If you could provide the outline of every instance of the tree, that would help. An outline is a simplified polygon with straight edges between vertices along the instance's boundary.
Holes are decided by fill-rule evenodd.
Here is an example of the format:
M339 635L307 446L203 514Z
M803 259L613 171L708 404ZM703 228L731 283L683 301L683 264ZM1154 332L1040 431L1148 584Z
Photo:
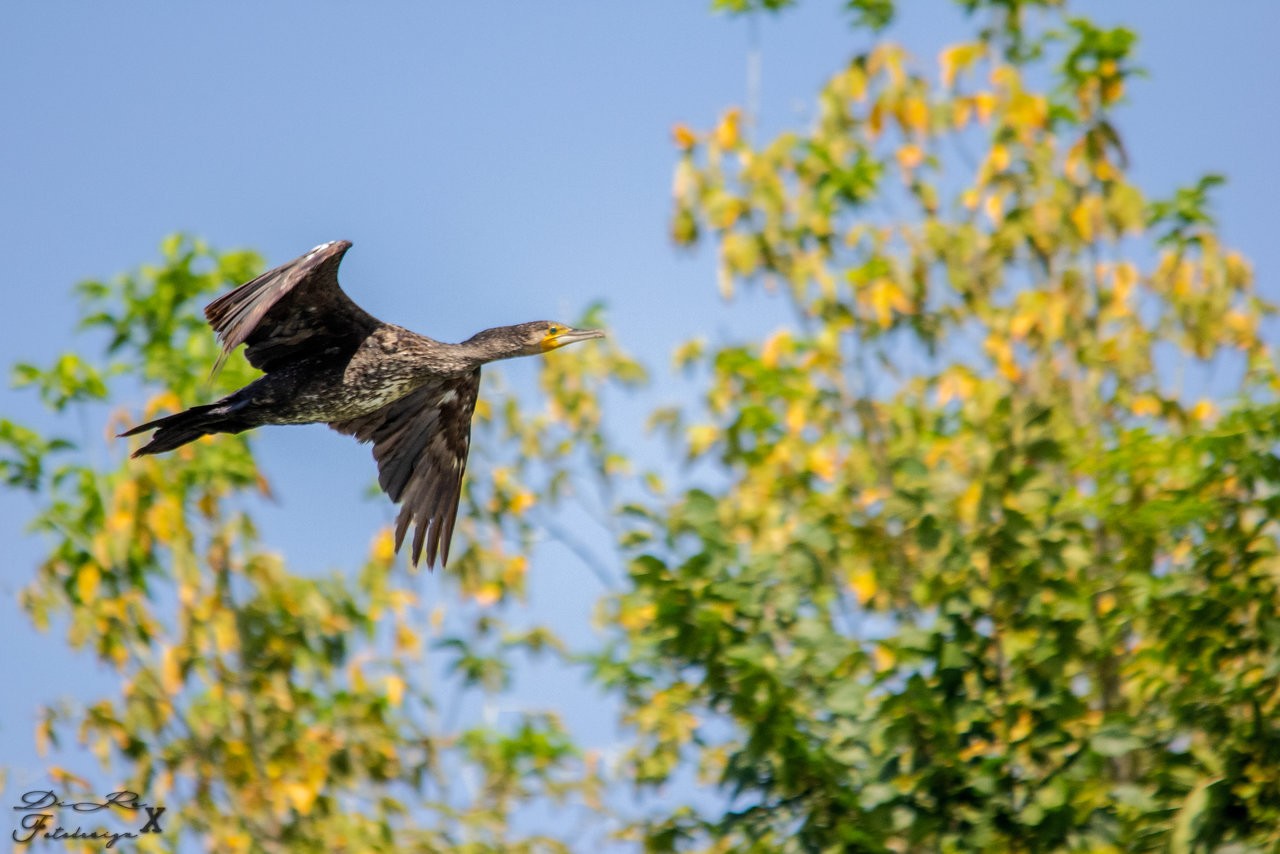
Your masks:
M1268 848L1280 843L1280 619L1276 545L1280 423L1273 355L1259 332L1274 308L1254 293L1249 263L1219 242L1210 210L1211 175L1163 201L1131 183L1116 114L1134 74L1135 34L1070 17L1055 0L961 0L982 26L939 56L935 73L886 40L855 56L820 89L813 128L752 144L735 109L703 133L678 125L673 239L716 242L725 296L760 288L794 318L758 342L682 345L676 357L702 389L701 400L651 413L675 450L652 472L610 438L601 398L643 380L643 368L613 348L540 365L546 407L492 395L476 415L498 453L477 458L463 501L455 608L428 614L396 573L385 533L360 571L310 579L257 546L248 496L265 488L246 437L219 437L161 460L99 464L64 440L0 422L0 471L12 487L33 490L50 550L25 600L38 624L64 614L71 640L120 670L122 693L70 714L87 743L156 800L178 792L175 826L221 850L524 850L580 847L581 834L522 832L521 810L566 802L581 810L593 844L614 830L652 850L834 851ZM586 659L593 681L612 692L634 740L622 766L603 769L583 755L552 711L503 728L447 726L437 709L446 690L502 691L516 654L569 655L550 627L512 628L536 529L555 524L544 511L588 478L599 487L609 554L584 561L626 568L623 588L602 598L604 641ZM54 410L86 400L120 401L130 380L155 391L146 415L192 403L215 348L195 309L207 295L250 277L259 259L174 238L157 269L81 287L88 327L110 333L104 367L68 355L49 368L17 367ZM673 806L633 807L627 795L677 783L692 773L721 796ZM892 2L851 2L855 28L885 25ZM426 685L424 656L455 676L444 690ZM473 797L450 784L465 767L485 781ZM786 2L718 4L735 11L782 10ZM218 385L241 385L250 369L236 361ZM64 732L51 712L42 736Z
M965 2L988 23L975 38L942 51L935 79L887 41L852 59L819 92L814 128L750 145L735 109L704 134L679 126L674 240L687 245L710 233L719 248L722 292L762 286L796 318L762 341L710 349L692 343L681 355L706 378L705 413L686 429L688 456L709 463L722 482L636 509L643 546L630 561L631 588L613 605L620 636L598 662L598 676L624 693L638 738L632 766L640 784L658 784L689 764L730 792L732 804L707 814L676 810L641 828L649 846L714 850L1105 850L1276 845L1280 823L1276 538L1276 371L1258 324L1274 310L1253 292L1248 262L1219 243L1206 200L1214 175L1164 201L1149 199L1126 178L1126 152L1113 114L1134 74L1134 34L1066 16L1055 2Z
M121 693L73 710L47 709L37 739L56 745L70 722L113 780L167 808L164 837L146 841L173 849L192 835L216 851L561 850L581 832L528 833L513 826L528 803L594 805L600 784L554 713L523 715L511 725L453 724L448 713L468 691L499 692L509 680L508 657L557 652L558 638L543 626L514 631L482 607L428 610L416 600L412 576L396 575L389 528L376 536L363 568L311 578L259 546L248 498L268 491L244 435L189 446L161 459L128 460L119 442L105 465L66 439L51 439L7 420L0 424L0 472L11 487L32 490L42 505L32 527L49 538L50 550L23 599L38 627L65 616L71 646L88 649L119 673ZM80 284L85 330L107 332L106 357L100 365L68 352L49 368L18 365L17 383L35 387L53 411L84 401L136 399L136 382L156 390L143 413L117 411L108 426L113 434L138 417L180 408L240 386L254 373L242 359L232 360L211 390L201 387L217 353L198 308L211 296L253 276L263 264L252 252L213 253L200 240L166 239L161 263L115 280ZM476 544L502 539L490 526L517 526L530 498L495 477L466 493L472 547L457 563L458 596L483 604L521 593L524 558ZM74 791L93 792L81 775L56 767L52 776ZM626 370L627 361L611 351L595 356L596 368ZM495 429L492 396L479 413L482 429ZM448 703L427 686L436 678L449 688ZM578 406L577 430L597 417ZM556 405L575 394L567 383Z

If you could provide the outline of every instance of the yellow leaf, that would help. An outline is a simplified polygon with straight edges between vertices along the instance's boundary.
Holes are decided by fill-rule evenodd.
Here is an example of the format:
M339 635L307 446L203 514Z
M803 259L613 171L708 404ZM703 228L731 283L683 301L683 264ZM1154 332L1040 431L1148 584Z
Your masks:
M705 340L700 338L694 338L678 346L673 353L672 361L674 366L678 368L687 368L701 358L706 346Z
M1005 171L1008 167L1011 161L1011 155L1007 146L1003 144L998 143L993 145L988 156L987 163L988 169L990 173L997 173Z
M1213 420L1217 414L1217 408L1212 402L1206 399L1202 399L1193 406L1190 412L1191 417L1195 420L1203 424Z
M43 758L47 753L52 741L53 729L49 718L44 718L37 724L35 734L35 746L38 756Z
M1119 181L1122 177L1121 172L1108 160L1100 156L1092 162L1092 170L1096 179L1100 181L1109 182Z
M1123 97L1124 89L1124 80L1120 76L1107 73L1107 78L1103 84L1101 93L1103 102L1108 105L1114 103Z
M1139 277L1137 267L1130 262L1122 262L1116 266L1113 281L1113 299L1118 302L1124 303L1128 301L1131 292Z
M402 616L407 608L417 604L418 600L418 596L412 591L400 589L389 592L388 597L391 607L397 616Z
M297 812L303 815L309 814L317 796L317 790L301 782L291 782L283 784L283 789L287 799Z
M1081 238L1085 242L1091 242L1094 238L1096 230L1101 220L1101 200L1096 196L1091 195L1083 198L1079 204L1074 207L1070 215L1071 220Z
M751 235L732 232L722 235L720 253L723 266L730 275L749 276L756 272L762 262L760 244L757 238ZM731 294L723 294L726 298Z
M730 229L738 222L739 218L747 212L748 208L736 199L728 198L721 200L711 213L717 228L724 230Z
M645 628L652 624L657 612L657 605L651 602L636 606L625 606L619 609L617 622L629 631L637 631Z
M1022 376L1022 371L1011 357L1007 358L1003 358L997 361L997 368L1003 377L1011 382L1017 382Z
M496 582L486 582L478 586L473 595L474 600L481 606L488 606L500 601L502 594L502 589Z
M911 309L911 303L896 282L887 278L880 278L871 283L865 290L866 300L873 312L878 324L882 328L888 328L892 323L894 310L903 313L909 313Z
M182 682L181 671L178 660L176 648L168 647L163 651L161 663L161 683L167 694L175 695L182 689Z
M805 426L807 419L805 408L799 401L793 401L788 404L785 416L785 423L789 432L793 434L799 434Z
M1028 710L1024 709L1020 711L1017 721L1009 730L1008 737L1011 742L1016 742L1021 741L1031 734L1033 727L1033 721L1032 716Z
M714 131L715 141L721 149L728 150L736 148L741 141L740 127L741 123L741 110L737 108L730 108L724 115Z
M527 510L535 504L535 499L532 493L526 490L519 490L513 497L510 504L511 511L516 515L521 515Z
M999 64L992 67L988 78L993 85L1002 90L1015 91L1020 88L1020 77L1017 69L1007 64Z
M891 669L896 663L896 656L893 651L882 645L877 645L872 652L872 660L874 668L878 672L882 672Z
M832 87L834 91L842 97L859 103L865 98L867 90L867 75L861 66L855 63L848 66L845 70L833 80Z
M697 425L689 428L687 436L691 455L698 456L704 453L715 444L719 437L720 430L713 425Z
M868 570L858 570L850 575L849 584L860 605L864 605L872 599L877 591L877 584L874 574Z
M915 169L923 162L925 155L924 151L920 146L913 143L909 143L898 148L896 154L896 158L901 168L905 171L910 171Z
M356 662L352 662L348 668L348 675L353 691L362 692L367 689L367 682L364 676L363 668Z
M1014 128L1024 132L1020 135L1025 137L1029 131L1042 129L1046 125L1048 117L1048 106L1047 101L1043 96L1020 93L1011 97L1005 113L1006 119Z
M510 588L514 588L521 584L528 570L528 558L523 555L516 555L505 561L502 577L503 584Z
M810 449L807 459L807 469L826 482L833 482L837 469L837 462L834 451L830 449Z
M971 397L977 382L967 370L953 369L948 371L939 379L937 389L937 400L939 406L944 406L952 400L966 401Z
M1162 407L1159 399L1155 395L1145 393L1136 396L1130 405L1130 408L1133 413L1141 417L1152 416L1160 414Z
M876 100L869 111L867 117L867 132L869 137L873 140L878 139L883 130L884 120L884 108L881 100Z
M128 508L132 508L136 505L139 495L139 488L138 483L134 480L123 480L117 484L113 492L113 502L117 507Z
M990 92L985 91L977 93L973 97L973 102L979 120L984 124L988 122L993 114L996 103L996 96Z
M167 495L161 495L149 508L146 515L146 523L153 535L161 542L171 544L179 532L182 520L181 508L175 499Z
M921 134L927 132L929 123L929 109L923 98L917 97L908 97L903 100L900 106L899 119L905 130L912 131Z
M972 66L982 55L984 51L984 45L980 42L964 43L949 46L941 51L939 55L940 77L943 86L949 88L954 84L959 72Z
M220 654L226 655L231 653L236 648L238 639L233 617L229 612L221 611L214 615L212 625L215 647Z
M98 566L91 563L82 565L75 579L77 593L82 603L89 603L94 601L101 582L101 572Z
M132 531L134 518L132 513L126 509L118 509L109 516L106 527L111 534L119 535L126 534Z
M690 149L695 145L697 140L696 136L689 127L681 123L677 123L673 128L672 133L677 147L686 150Z
M999 226L1003 220L1003 194L994 193L989 195L984 199L983 204L984 211L993 224Z
M374 561L381 563L390 563L394 558L394 538L390 527L383 527L375 536L371 551L371 556Z
M1255 341L1258 319L1256 315L1250 314L1237 310L1231 310L1223 317L1224 325L1232 334L1232 341L1239 346L1248 348Z
M151 398L148 402L145 411L144 420L152 420L160 411L176 411L182 408L181 401L172 391L166 391Z
M1253 280L1252 268L1249 262L1238 252L1231 251L1226 253L1225 262L1228 282L1235 287L1243 288L1249 285Z
M1020 340L1025 338L1037 325L1037 314L1031 310L1025 309L1015 314L1011 319L1009 328L1010 334L1014 339Z
M216 850L229 852L229 854L241 854L241 852L247 852L251 849L253 841L251 836L247 832L238 830L234 831L223 831L214 837L216 844Z
M766 338L761 350L761 361L766 367L773 368L777 367L782 353L787 350L791 340L790 333L784 329Z
M981 485L975 481L970 484L957 500L957 514L962 522L970 525L976 520L981 494Z
M71 786L85 789L89 788L89 782L82 777L70 771L59 766L54 766L48 769L48 773L51 778L60 785Z
M691 159L686 157L681 159L677 164L673 174L672 195L678 201L688 201L693 194L697 184L697 171Z
M391 674L385 677L384 684L388 702L394 707L399 707L402 702L405 690L405 683L403 678L396 674Z
M984 348L993 359L1000 374L1010 381L1015 381L1020 378L1021 372L1016 363L1014 356L1012 343L1009 339L993 332L987 338L984 344Z
M397 653L402 654L413 653L417 651L421 641L418 635L409 627L402 623L397 625L395 636L395 642Z
M888 495L888 491L881 487L872 486L861 491L857 498L857 502L860 507L865 510L870 508L877 503L885 499Z
M1077 183L1084 183L1087 175L1084 169L1085 153L1085 142L1083 138L1075 143L1069 148L1064 161L1063 171L1068 178Z

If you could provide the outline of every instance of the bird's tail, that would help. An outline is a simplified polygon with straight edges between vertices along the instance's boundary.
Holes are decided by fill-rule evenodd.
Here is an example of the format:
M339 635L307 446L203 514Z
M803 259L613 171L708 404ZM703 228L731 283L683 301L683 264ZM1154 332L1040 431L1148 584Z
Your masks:
M241 417L228 413L226 403L219 403L196 406L182 412L151 421L135 427L119 435L126 438L151 429L157 429L149 443L134 452L131 457L168 452L205 435L223 432L238 433L253 426Z

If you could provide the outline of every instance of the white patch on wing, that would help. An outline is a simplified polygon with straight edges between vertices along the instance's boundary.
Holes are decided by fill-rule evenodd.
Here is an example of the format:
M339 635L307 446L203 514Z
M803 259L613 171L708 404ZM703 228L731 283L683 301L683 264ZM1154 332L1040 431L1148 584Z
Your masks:
M325 243L318 245L307 253L307 257L312 256L334 245L337 241L330 241Z
M439 399L438 404L442 406L452 402L457 398L456 390L450 389L443 394Z

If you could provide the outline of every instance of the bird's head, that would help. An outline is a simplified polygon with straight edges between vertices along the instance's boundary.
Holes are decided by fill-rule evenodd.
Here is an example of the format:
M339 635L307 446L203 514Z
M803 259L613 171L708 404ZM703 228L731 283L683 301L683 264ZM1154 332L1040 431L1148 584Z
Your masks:
M606 337L603 330L577 329L567 324L551 321L536 321L517 325L486 330L478 334L469 342L479 345L492 352L491 358L508 358L518 356L537 355L580 341Z
M576 329L566 324L548 321L540 321L524 325L533 327L529 333L531 342L537 340L537 352L546 352L580 341L605 337L604 331L595 329Z

